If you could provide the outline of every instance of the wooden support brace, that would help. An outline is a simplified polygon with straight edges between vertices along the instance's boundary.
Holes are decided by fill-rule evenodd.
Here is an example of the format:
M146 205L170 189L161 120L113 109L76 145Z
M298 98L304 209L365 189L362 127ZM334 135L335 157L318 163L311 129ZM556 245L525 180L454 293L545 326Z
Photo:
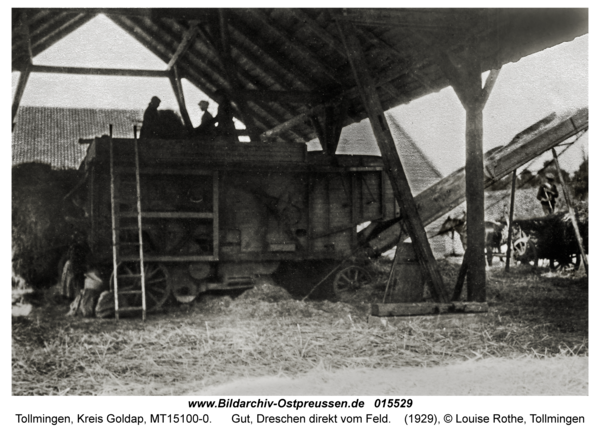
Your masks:
M26 39L28 54L29 62L33 64L33 53L32 49L31 38L28 21L27 15L26 11L21 14L21 23L23 27L24 33L24 35Z
M514 211L515 194L516 188L517 179L516 170L512 171L512 181L511 190L510 207L509 214L508 231L507 250L505 270L508 273L510 269L510 264L512 249L512 230Z
M195 38L198 31L198 25L192 25L185 33L183 37L181 42L166 67L167 71L171 70L175 66L178 61L185 53L194 41Z
M375 87L375 83L369 72L363 52L352 25L338 22L342 36L363 103L369 117L376 140L382 154L385 168L392 185L396 199L406 220L405 228L412 240L417 256L429 279L432 283L432 292L435 299L444 302L448 300L443 281L432 252L401 162Z
M588 264L587 257L584 246L583 240L580 233L576 216L575 212L572 206L572 203L570 199L570 195L561 170L560 167L555 149L553 148L552 150L554 161L559 177L565 199L567 205L570 218L576 236L582 259L587 275L588 271Z
M227 16L227 12L223 9L219 9L218 13L219 17L219 29L221 50L220 57L227 80L233 92L233 97L239 108L242 120L250 134L251 141L260 141L260 137L252 119L249 115L246 99L240 94L236 94L236 90L241 88L236 75L236 67L231 56L231 47L229 41L229 33Z
M488 307L487 303L471 302L432 303L427 302L425 303L397 303L375 304L371 304L371 314L378 317L397 316L411 316L456 313L483 313L488 311Z
M313 115L309 118L311 122L311 123L320 143L324 153L328 153L328 150L327 143L323 129L319 119L317 115Z
M31 63L29 63L21 70L17 86L13 100L12 109L12 116L11 121L12 129L14 129L15 120L26 85L33 66Z
M189 131L193 130L193 126L186 108L184 96L180 78L178 72L178 68L175 66L172 70L170 76L169 74L169 79L178 103L179 108L187 130Z

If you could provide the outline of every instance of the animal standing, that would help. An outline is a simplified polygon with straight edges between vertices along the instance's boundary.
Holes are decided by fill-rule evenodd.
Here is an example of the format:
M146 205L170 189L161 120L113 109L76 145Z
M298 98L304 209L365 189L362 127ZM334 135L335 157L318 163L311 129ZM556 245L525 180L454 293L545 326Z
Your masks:
M494 248L497 252L501 252L501 245L506 242L507 235L506 224L506 220L499 222L485 221L485 247L487 263L490 267L492 264ZM463 247L466 251L467 243L467 228L465 216L457 218L453 218L449 216L440 228L437 235L443 235L453 231L459 234ZM502 256L499 260L503 261Z

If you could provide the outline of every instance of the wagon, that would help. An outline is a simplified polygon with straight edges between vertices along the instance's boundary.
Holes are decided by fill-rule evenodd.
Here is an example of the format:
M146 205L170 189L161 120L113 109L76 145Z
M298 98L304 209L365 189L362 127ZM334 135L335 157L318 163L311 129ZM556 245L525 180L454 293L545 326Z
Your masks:
M514 258L524 264L530 264L533 268L537 268L540 259L549 259L550 269L579 267L580 262L580 252L575 233L567 212L560 212L537 218L513 220L513 241L512 246ZM585 250L587 251L588 229L587 219L579 219L578 224L584 243Z
M361 249L357 228L360 223L395 219L400 213L380 157L352 155L328 156L320 152L308 152L303 143L221 143L217 141L113 139L104 136L93 140L80 167L82 181L70 196L74 203L82 204L80 211L85 217L88 251L86 268L95 267L112 288L117 285L122 306L139 305L142 274L145 285L147 311L157 310L172 294L181 301L190 301L200 293L209 290L239 290L252 287L256 275L271 275L282 263L295 264L311 261L332 261L340 263ZM358 265L351 264L339 269L333 280L337 289L342 290L368 282L368 272ZM74 268L73 259L65 263L65 271ZM63 279L63 286L71 286L74 279ZM73 288L63 287L64 293L73 293ZM136 154L139 167L136 179Z

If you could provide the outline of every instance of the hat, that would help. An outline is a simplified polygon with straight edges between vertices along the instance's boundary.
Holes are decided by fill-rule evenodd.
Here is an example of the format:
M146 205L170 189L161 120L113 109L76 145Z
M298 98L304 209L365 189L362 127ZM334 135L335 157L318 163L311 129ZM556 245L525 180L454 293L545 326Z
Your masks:
M547 177L545 178L550 179L555 179L555 175L552 173L548 173L544 175Z
M157 96L153 96L151 99L151 102L154 102L155 101L160 103L161 101Z

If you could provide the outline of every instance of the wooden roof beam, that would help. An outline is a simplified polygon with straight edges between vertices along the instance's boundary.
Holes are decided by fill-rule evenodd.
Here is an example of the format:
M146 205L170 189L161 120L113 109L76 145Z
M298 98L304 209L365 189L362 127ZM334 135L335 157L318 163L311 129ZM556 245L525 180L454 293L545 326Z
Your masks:
M233 32L238 32L252 44L257 51L258 58L268 58L279 68L281 68L293 77L297 84L293 87L303 87L308 90L312 90L320 86L305 70L301 70L291 61L286 56L282 56L279 47L275 47L270 41L263 37L245 23L239 15ZM236 9L231 11L232 14L237 13Z
M198 32L204 39L207 45L211 47L216 54L220 62L219 53L220 50L219 45L209 33L203 28L199 26ZM263 91L242 89L241 88L231 92L231 96L235 98L235 93L245 94L248 100L252 100L255 105L257 100L267 100L266 98L257 96ZM255 84L253 78L236 64L233 62L232 68L236 70L240 77L248 82ZM286 110L290 110L286 103L279 101L271 101L268 102L277 102ZM303 140L302 136L292 133L294 136ZM259 106L263 110L265 108ZM262 129L267 129L266 127ZM231 38L230 43L231 45Z
M11 125L14 130L15 121L19 106L20 106L20 102L24 93L25 89L31 70L32 65L33 64L29 63L21 70L17 86L13 100L12 109L12 114Z
M32 65L32 72L41 73L54 73L63 74L86 75L122 76L139 77L169 77L169 71L160 70L124 69L102 68L71 67L40 65Z
M247 12L257 19L263 26L282 40L283 40L286 46L290 47L298 53L305 59L315 68L328 77L332 81L336 83L341 84L339 77L340 74L333 68L326 64L311 51L307 48L289 37L286 32L270 19L262 10L256 9L249 9Z
M397 58L402 60L405 64L409 63L406 60L404 53L402 53L396 48L392 46L383 40L375 36L372 32L367 29L363 29L357 28L356 31L365 38L372 44L375 46L379 46L394 54ZM426 87L433 92L436 90L432 83L425 77L422 76L418 73L416 68L412 69L408 68L406 72L410 76ZM422 61L418 63L421 66L425 63Z
M286 103L311 104L322 104L327 98L327 96L317 92L284 91L275 91L259 89L255 90L239 89L235 91L239 93L245 98L249 100L256 100L269 102Z
M303 10L295 8L297 9L289 9L289 11L295 18L304 23L310 30L316 36L339 54L344 60L347 63L346 53L342 42L337 40L334 36L325 29L314 19Z
M166 31L152 22L146 21L141 25L132 22L132 18L124 16L110 16L109 18L166 63L171 56L166 47L174 44L163 40L162 41L155 35L159 34L166 35L171 39L170 35L171 31ZM218 82L219 76L212 77L204 75L204 65L194 62L189 65L186 65L181 72L183 78L184 73L186 78L211 98L214 98L214 93L216 89L225 87L225 85ZM260 124L261 129L265 130L269 128L274 124L282 123L284 120L275 116L258 105L257 107L262 113L253 110L260 120ZM295 132L291 131L287 135L290 141L307 141L302 136ZM152 32L152 37L145 27L149 27ZM240 119L240 117L236 109L236 118ZM207 71L208 74L213 71Z
M424 8L414 9L346 9L332 9L332 14L335 19L346 22L350 22L359 25L395 27L399 27L424 30L439 31L459 31L468 29L473 24L474 19L482 12L476 9L464 9L458 10L453 16L448 16L448 12L441 9L428 9Z
M168 63L166 69L171 70L177 62L181 56L183 56L193 42L195 38L198 31L198 27L194 23L184 34L182 40L171 59Z
M33 55L31 37L29 29L29 25L28 21L27 12L23 11L20 17L24 35L27 46L27 53L29 58L29 62L32 63L33 61Z
M183 89L181 83L181 78L180 78L177 66L176 66L170 71L169 78L170 82L176 98L180 111L182 117L187 130L189 132L193 131L193 127L186 107Z
M234 97L240 110L242 121L250 132L250 137L252 141L258 141L260 140L252 118L248 112L248 105L245 98L239 91L242 87L238 79L237 74L236 67L231 56L231 51L229 30L228 15L226 9L219 9L218 14L219 18L220 50L218 54L230 87L234 92Z
M35 30L31 31L34 27L30 28L32 43L32 53L34 57L38 55L54 44L82 26L94 18L94 15L78 15L80 16L68 18L56 29L48 33L45 37L37 39L36 35L40 33L44 34L39 28L35 28Z
M359 97L360 94L357 87L355 86L334 97L329 101L313 108L261 134L261 138L264 140L268 140L290 128L308 121L310 116L315 115L324 110L326 106L339 104L345 97L349 99ZM404 73L405 65L402 69L395 67L391 68L383 74L381 74L375 82L375 87L382 87Z
M238 29L234 28L230 28L230 33L232 37L230 41L231 46L239 53L239 56L252 65L252 67L258 70L278 86L285 90L295 89L299 86L295 79L293 73L282 67L281 64L272 59L268 70L265 62L265 58L269 57L268 54L262 52L261 48L255 45L253 49L257 50L258 54L247 48L244 43L239 43L237 35ZM289 102L296 102L297 97L293 97ZM295 92L299 95L303 92ZM260 88L259 84L256 86ZM252 41L247 42L252 43Z
M216 9L202 8L52 8L51 11L75 14L103 14L109 16L137 17L151 19L169 19L203 22L209 22L217 18Z

